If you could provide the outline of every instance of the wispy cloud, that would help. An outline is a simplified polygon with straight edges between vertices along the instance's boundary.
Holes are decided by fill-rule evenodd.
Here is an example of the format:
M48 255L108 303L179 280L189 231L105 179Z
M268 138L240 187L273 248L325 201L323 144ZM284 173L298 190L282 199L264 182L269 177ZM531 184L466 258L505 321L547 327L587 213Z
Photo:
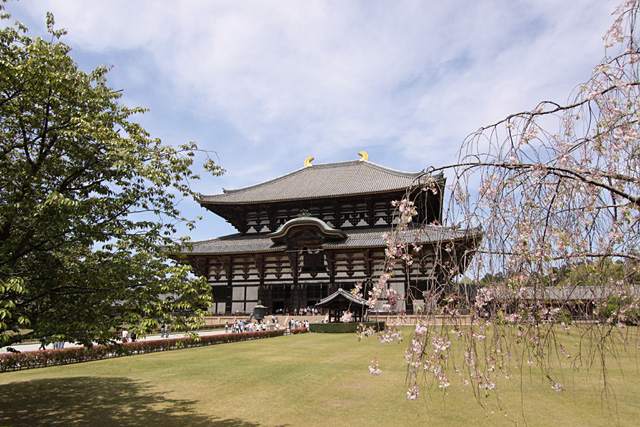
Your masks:
M269 179L300 167L306 155L316 156L316 163L354 159L362 148L374 153L370 160L390 167L412 171L455 161L455 152L466 135L513 112L532 108L543 98L564 102L574 86L586 79L603 54L602 36L610 23L614 1L584 0L570 2L489 0L480 2L462 1L218 1L214 2L134 1L85 2L79 0L33 1L8 4L9 11L42 24L47 8L55 14L58 26L70 29L66 41L74 48L74 59L88 64L115 63L110 81L125 90L126 103L149 107L152 112L143 119L148 129L170 143L196 139L203 147L217 151L229 172L226 178L202 181L202 192L219 192L221 187L234 188Z

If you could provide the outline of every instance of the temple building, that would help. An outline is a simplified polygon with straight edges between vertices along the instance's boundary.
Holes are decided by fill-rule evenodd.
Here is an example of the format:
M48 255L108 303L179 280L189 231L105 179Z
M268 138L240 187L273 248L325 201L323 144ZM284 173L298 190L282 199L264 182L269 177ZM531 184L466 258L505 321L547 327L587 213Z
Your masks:
M194 268L195 273L208 278L214 301L211 312L217 314L249 313L260 300L270 313L289 312L316 304L340 288L350 290L358 282L363 282L366 290L383 270L386 244L385 233L391 231L397 220L392 202L407 197L414 201L418 212L414 223L427 224L417 232L405 233L414 244L422 247L412 263L398 263L388 284L406 298L394 309L412 313L421 302L423 292L445 284L451 277L451 271L458 273L464 270L480 237L480 230L442 227L442 209L445 180L442 175L429 178L434 191L426 189L427 178L423 172L409 173L391 169L369 162L367 153L361 151L359 160L322 164L312 164L313 157L305 160L304 167L274 179L254 185L213 195L201 195L198 201L202 206L225 219L238 230L236 234L195 242L182 255Z

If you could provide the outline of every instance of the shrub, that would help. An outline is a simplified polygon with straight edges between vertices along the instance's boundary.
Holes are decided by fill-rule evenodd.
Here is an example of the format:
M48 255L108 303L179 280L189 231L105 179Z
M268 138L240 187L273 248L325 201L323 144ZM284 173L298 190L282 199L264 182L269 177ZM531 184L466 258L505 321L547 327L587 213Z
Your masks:
M16 353L0 354L0 372L10 371L55 365L83 362L107 358L149 353L218 344L281 336L285 334L285 329L276 330L214 335L193 337L171 338L157 340L141 341L120 344L116 343L109 345L98 345L90 347L77 347ZM292 329L291 334L297 334L307 332L307 328Z

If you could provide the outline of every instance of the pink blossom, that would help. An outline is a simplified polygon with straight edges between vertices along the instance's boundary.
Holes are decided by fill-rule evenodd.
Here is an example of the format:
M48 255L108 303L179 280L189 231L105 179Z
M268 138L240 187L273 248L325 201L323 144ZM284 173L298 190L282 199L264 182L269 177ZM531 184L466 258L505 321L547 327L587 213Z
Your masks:
M413 385L407 392L407 399L410 400L416 400L419 395L419 388L417 385Z
M354 314L349 311L345 311L343 314L343 316L341 318L341 322L345 323L349 323L354 321L353 315Z
M381 371L379 367L379 362L377 359L373 359L370 366L369 367L370 373L375 376L377 376L381 374Z
M421 326L420 324L416 324L415 333L418 335L423 335L427 333L428 332L428 328L425 326Z

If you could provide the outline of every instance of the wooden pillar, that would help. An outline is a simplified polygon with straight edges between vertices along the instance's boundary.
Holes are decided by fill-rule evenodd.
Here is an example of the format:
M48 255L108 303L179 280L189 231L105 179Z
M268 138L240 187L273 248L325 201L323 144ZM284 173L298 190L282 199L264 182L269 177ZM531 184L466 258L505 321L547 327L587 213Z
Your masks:
M334 217L334 228L340 229L343 225L344 221L342 214L342 206L338 203L334 203L333 207Z
M390 204L386 209L385 212L384 221L389 225L391 225L393 221L393 217L394 211Z
M268 227L271 232L275 232L276 231L278 227L277 218L277 211L273 206L269 206L267 209L267 213L269 221L269 223Z
M346 264L347 271L347 275L351 278L354 274L354 256L353 252L348 252L347 255L347 266Z
M327 296L331 294L335 291L336 262L335 257L335 253L332 251L324 251L329 277L329 282L327 285Z
M370 198L369 197L366 201L366 208L367 214L366 221L369 227L374 227L375 225L376 220L375 215L375 201Z
M308 305L308 285L304 283L299 283L299 288L300 292L299 297L299 307L307 307Z
M234 213L235 221L234 219L233 225L238 229L241 234L246 234L248 230L248 224L246 212L237 209Z
M223 258L223 264L227 280L226 292L225 293L226 300L225 301L225 313L230 314L232 313L233 285L233 260L231 256L227 256Z
M405 276L404 285L404 290L405 298L404 298L406 310L406 314L413 314L414 310L413 303L414 297L410 287L411 275L410 267L405 262L403 263Z
M285 314L287 311L291 313L295 307L295 305L299 304L299 290L298 286L299 280L299 257L297 252L289 252L288 255L289 255L290 265L293 282L291 285L291 296L289 300L285 299Z

